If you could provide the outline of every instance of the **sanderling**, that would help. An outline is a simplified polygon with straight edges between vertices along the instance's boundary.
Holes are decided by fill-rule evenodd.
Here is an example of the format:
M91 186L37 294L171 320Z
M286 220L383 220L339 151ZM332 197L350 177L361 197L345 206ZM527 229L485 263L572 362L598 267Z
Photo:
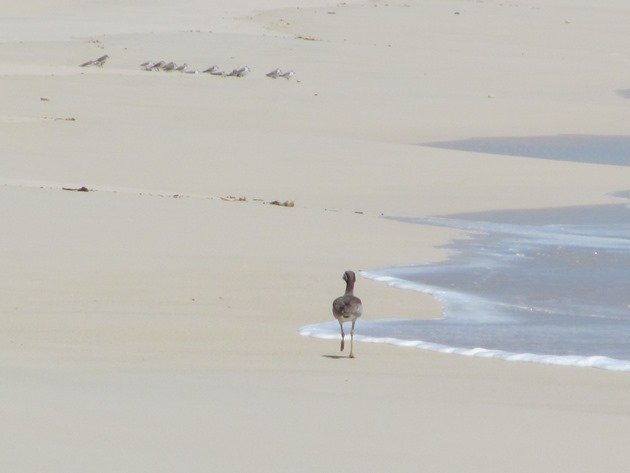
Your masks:
M250 71L250 70L248 66L244 66L244 67L238 69L236 72L237 77L243 77L249 73Z
M219 68L215 65L214 65L203 71L203 73L214 73L219 72Z
M279 77L283 77L288 80L295 75L295 72L292 70L291 70L279 75L281 76Z
M154 70L158 70L162 68L166 64L165 61L160 60L160 61L154 64L153 63L152 69Z
M80 64L80 67L84 67L92 65L96 65L97 66L102 67L103 65L109 57L108 55L104 55L96 59L88 61L82 64Z
M177 66L177 64L173 62L169 62L169 63L163 66L162 69L162 70L166 71L170 71L174 70Z
M188 70L184 71L184 73L189 74L197 74L200 72L196 69L192 70Z
M236 69L234 69L226 76L230 77L244 77L250 70L248 66L244 66Z
M188 65L185 63L181 65L176 67L175 68L176 71L183 72L188 68Z
M266 76L274 79L278 78L281 74L282 76L282 71L278 68L266 74Z

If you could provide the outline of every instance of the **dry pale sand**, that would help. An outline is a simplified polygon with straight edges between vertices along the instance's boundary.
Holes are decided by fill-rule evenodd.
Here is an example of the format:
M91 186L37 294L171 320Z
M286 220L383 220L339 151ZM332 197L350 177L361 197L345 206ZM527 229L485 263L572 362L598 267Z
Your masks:
M610 372L473 359L370 344L356 345L357 360L336 359L338 344L299 337L298 327L331 318L330 303L343 290L342 271L445 259L444 244L458 232L385 220L380 214L414 216L508 208L528 208L616 202L607 193L628 188L630 169L425 148L417 143L482 136L550 135L563 133L628 134L628 101L615 92L630 87L627 45L630 8L625 1L569 0L346 2L271 0L124 2L5 0L0 7L0 256L0 472L285 472L306 471L627 472L630 465L626 439L630 433L630 376ZM429 297L359 279L356 292L364 299L366 318L438 316L441 308ZM196 67L249 65L253 72L244 79L140 71L138 63L160 59L186 62ZM264 74L277 67L298 72L292 81L267 79ZM78 64L106 53L111 56L104 68L78 68ZM272 207L258 200L296 200L295 208ZM96 192L82 193L61 190L86 185ZM223 201L226 195L247 197L247 202Z

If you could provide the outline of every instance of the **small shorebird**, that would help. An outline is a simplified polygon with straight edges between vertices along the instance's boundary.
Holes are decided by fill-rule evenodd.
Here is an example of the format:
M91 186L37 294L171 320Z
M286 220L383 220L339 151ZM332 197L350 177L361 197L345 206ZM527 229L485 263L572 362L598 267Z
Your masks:
M179 66L175 67L175 70L181 72L185 72L188 67L187 63L185 63Z
M92 65L96 65L97 66L102 67L106 61L109 57L108 55L104 55L96 59L88 61L82 64L80 64L80 67L84 67Z
M341 341L340 350L344 351L344 344L345 336L342 323L350 321L352 323L351 330L351 347L349 357L354 359L353 348L353 340L355 324L356 320L362 315L362 303L360 299L353 295L354 284L356 279L354 271L346 271L343 276L346 286L345 294L337 298L333 301L333 314L339 323L341 331Z
M166 71L170 71L174 70L177 66L177 64L173 62L169 62L169 63L164 65L162 68L162 70Z
M250 70L248 66L244 66L236 69L234 69L226 76L230 77L244 77Z
M155 70L159 70L166 65L165 61L160 60L160 61L154 64L153 63L152 69Z
M280 77L283 77L288 80L295 75L295 72L292 70L291 70L284 73L280 74Z
M219 72L219 70L218 66L214 65L203 71L203 73L208 73L212 74L218 72Z
M275 79L282 75L282 71L278 68L266 74L266 76L271 78L274 79Z

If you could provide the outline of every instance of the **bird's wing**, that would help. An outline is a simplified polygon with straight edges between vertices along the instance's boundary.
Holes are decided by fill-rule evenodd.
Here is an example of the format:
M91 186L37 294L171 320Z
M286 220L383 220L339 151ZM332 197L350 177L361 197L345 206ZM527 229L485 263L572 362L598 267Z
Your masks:
M333 304L333 308L335 312L344 316L348 316L353 315L360 316L362 311L362 307L360 299L354 296L346 295L334 300Z

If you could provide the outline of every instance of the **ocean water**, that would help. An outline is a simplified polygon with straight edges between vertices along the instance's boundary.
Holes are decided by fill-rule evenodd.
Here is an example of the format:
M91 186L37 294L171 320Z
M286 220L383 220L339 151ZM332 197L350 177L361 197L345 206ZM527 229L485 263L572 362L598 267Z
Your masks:
M388 314L371 314L372 320L361 320L357 323L356 340L394 344L473 356L493 357L509 360L596 367L630 372L630 206L614 205L526 211L494 212L437 218L400 219L411 223L457 228L470 232L469 238L458 240L447 246L455 250L455 255L443 263L381 269L362 273L366 277L404 288L429 293L441 301L444 313L441 319L425 321L388 318ZM332 321L301 328L301 334L334 340L339 337L338 322Z
M625 166L630 166L630 136L622 135L596 135L574 134L559 134L561 135L541 136L487 137L471 138L453 141L422 143L422 146L492 154L519 156L553 160ZM619 91L620 96L625 96L626 91Z

